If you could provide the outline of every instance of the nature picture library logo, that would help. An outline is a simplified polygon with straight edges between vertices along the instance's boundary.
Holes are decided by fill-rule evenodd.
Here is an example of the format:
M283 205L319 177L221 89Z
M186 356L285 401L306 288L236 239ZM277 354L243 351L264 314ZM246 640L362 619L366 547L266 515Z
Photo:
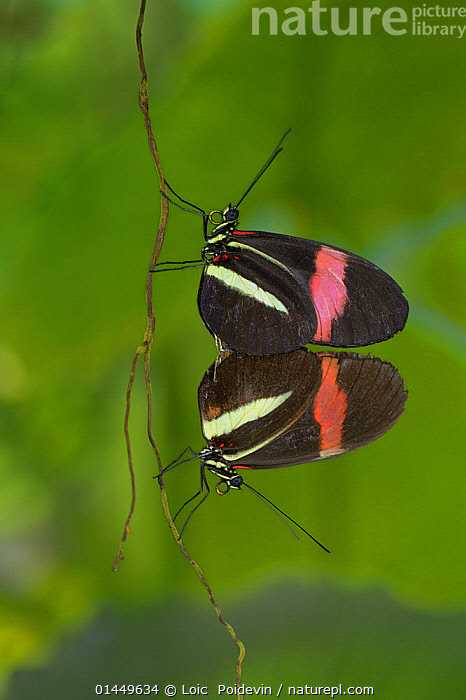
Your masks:
M321 6L320 0L314 0L310 7L291 7L278 11L272 7L252 7L252 35L276 35L280 33L287 35L300 35L313 34L317 36L333 35L370 35L381 28L388 34L395 36L404 35L454 37L459 39L463 38L466 28L466 7L447 7L425 3L408 9L396 6L383 9L379 7L355 7L345 8Z

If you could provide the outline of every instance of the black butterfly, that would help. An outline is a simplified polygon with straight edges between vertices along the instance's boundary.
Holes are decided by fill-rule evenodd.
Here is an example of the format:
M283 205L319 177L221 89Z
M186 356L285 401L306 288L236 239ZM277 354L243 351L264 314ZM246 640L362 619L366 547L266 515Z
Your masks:
M348 452L366 445L380 437L394 425L401 415L408 395L397 369L389 363L373 357L350 353L323 352L315 354L303 348L291 353L265 357L231 354L208 370L199 387L198 396L202 430L209 446L200 453L203 467L220 476L226 487L235 487L237 470L277 468L324 459Z
M399 285L385 272L372 263L348 251L306 239L259 231L242 231L237 229L239 215L238 206L280 151L285 134L238 204L228 206L223 212L213 211L208 215L197 207L193 208L204 217L204 233L206 244L202 252L204 267L198 295L198 305L201 316L208 330L221 341L222 347L249 354L262 355L288 352L309 343L338 347L359 347L386 340L404 328L408 314L408 304ZM216 225L208 235L208 221Z
M218 494L225 495L228 491L246 486L316 541L309 533L245 480L240 471L277 468L325 459L346 453L371 443L389 430L402 415L408 394L396 368L380 359L351 353L324 352L316 354L302 348L290 353L263 357L232 353L212 365L202 379L198 392L198 397L202 431L208 445L198 453L187 460L176 460L165 469L164 473L185 461L200 457L201 488L177 513L203 492L203 498L191 512L185 524L210 492L205 472L210 472L220 478L216 488Z

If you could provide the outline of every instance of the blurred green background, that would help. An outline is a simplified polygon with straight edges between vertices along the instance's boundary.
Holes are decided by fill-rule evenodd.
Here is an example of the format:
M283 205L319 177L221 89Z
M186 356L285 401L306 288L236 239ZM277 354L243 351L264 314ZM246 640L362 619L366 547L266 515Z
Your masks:
M251 2L149 1L144 35L153 125L167 181L183 196L209 211L237 201L284 131L292 127L282 154L241 206L241 225L318 239L369 257L398 279L410 302L411 314L404 333L370 351L397 366L411 393L403 419L389 434L357 453L316 464L253 474L249 480L333 550L329 557L310 541L295 541L281 522L249 492L210 497L187 528L183 543L202 567L226 618L247 646L242 679L249 685L328 685L373 686L379 698L461 697L464 554L462 542L464 406L465 138L464 43L454 37L391 36L378 27L371 36L314 35L298 36L251 36ZM134 37L138 0L11 0L0 7L1 132L0 349L1 686L5 698L95 697L95 684L207 684L215 697L217 683L234 684L237 649L217 620L205 592L169 534L153 475L158 471L145 434L145 398L142 371L137 372L131 419L138 501L124 561L115 575L111 568L131 498L122 426L130 362L145 329L144 286L160 213L158 186L137 101L139 76ZM216 350L198 315L196 301L199 269L159 276L156 281L157 335L151 364L155 396L154 433L165 465L188 446L203 448L197 408L197 387ZM200 218L172 208L162 260L197 259L203 242ZM171 473L166 483L173 511L198 488L198 465L194 461ZM275 0L281 19L288 4Z

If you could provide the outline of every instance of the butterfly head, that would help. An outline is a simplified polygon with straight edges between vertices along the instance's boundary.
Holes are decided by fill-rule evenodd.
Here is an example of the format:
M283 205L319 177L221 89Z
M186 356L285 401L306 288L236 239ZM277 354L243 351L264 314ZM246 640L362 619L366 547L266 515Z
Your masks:
M220 477L220 481L216 484L216 491L218 495L225 495L231 489L240 489L243 483L243 479L235 470L231 465L229 465L223 457L220 449L209 447L201 451L200 455L202 466L206 468L212 473Z
M230 203L224 211L216 210L211 211L207 218L209 222L214 225L214 228L210 234L206 236L206 239L209 243L222 242L229 238L230 234L234 231L237 225L239 217L239 212L237 206L234 206Z

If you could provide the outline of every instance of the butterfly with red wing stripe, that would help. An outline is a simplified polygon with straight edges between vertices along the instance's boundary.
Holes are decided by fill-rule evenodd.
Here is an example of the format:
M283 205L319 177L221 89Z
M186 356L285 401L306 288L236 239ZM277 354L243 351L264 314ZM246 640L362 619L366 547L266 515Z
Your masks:
M230 349L248 354L263 355L288 352L309 343L338 347L357 347L373 344L390 338L404 327L408 313L408 304L400 287L388 274L364 258L340 249L305 239L258 231L240 231L236 229L238 210L230 205L223 213L223 220L208 237L203 253L208 263L203 271L198 297L199 310L206 327Z
M190 204L203 218L206 244L202 252L204 267L198 295L198 307L205 325L223 347L247 354L262 355L289 352L309 343L338 347L359 347L384 341L404 329L409 309L401 288L390 276L374 264L350 252L325 244L302 238L260 231L238 231L239 205L279 153L287 131L251 184L235 206L230 204L223 212L216 210L207 215L201 208ZM208 222L215 224L212 233L208 233ZM190 203L180 197L168 187L185 205Z
M239 488L242 481L236 470L278 468L325 459L344 454L373 442L393 427L402 414L408 394L398 370L388 362L373 357L350 353L323 352L315 354L303 348L291 353L265 357L231 354L208 370L199 387L198 395L202 429L208 445L200 454L203 467L220 477L227 487Z
M373 442L393 427L403 413L407 394L403 381L395 367L379 359L352 353L323 352L316 354L302 348L290 353L260 357L233 353L222 357L209 368L199 386L198 397L202 431L208 445L198 453L187 447L193 456L187 459L178 458L164 469L164 473L191 459L200 458L200 490L177 511L175 519L186 506L203 493L202 498L191 511L181 531L180 537L193 514L210 493L206 471L220 478L215 491L220 495L245 486L280 514L285 517L325 549L312 535L259 491L244 481L241 470L272 469L325 459L346 453Z

